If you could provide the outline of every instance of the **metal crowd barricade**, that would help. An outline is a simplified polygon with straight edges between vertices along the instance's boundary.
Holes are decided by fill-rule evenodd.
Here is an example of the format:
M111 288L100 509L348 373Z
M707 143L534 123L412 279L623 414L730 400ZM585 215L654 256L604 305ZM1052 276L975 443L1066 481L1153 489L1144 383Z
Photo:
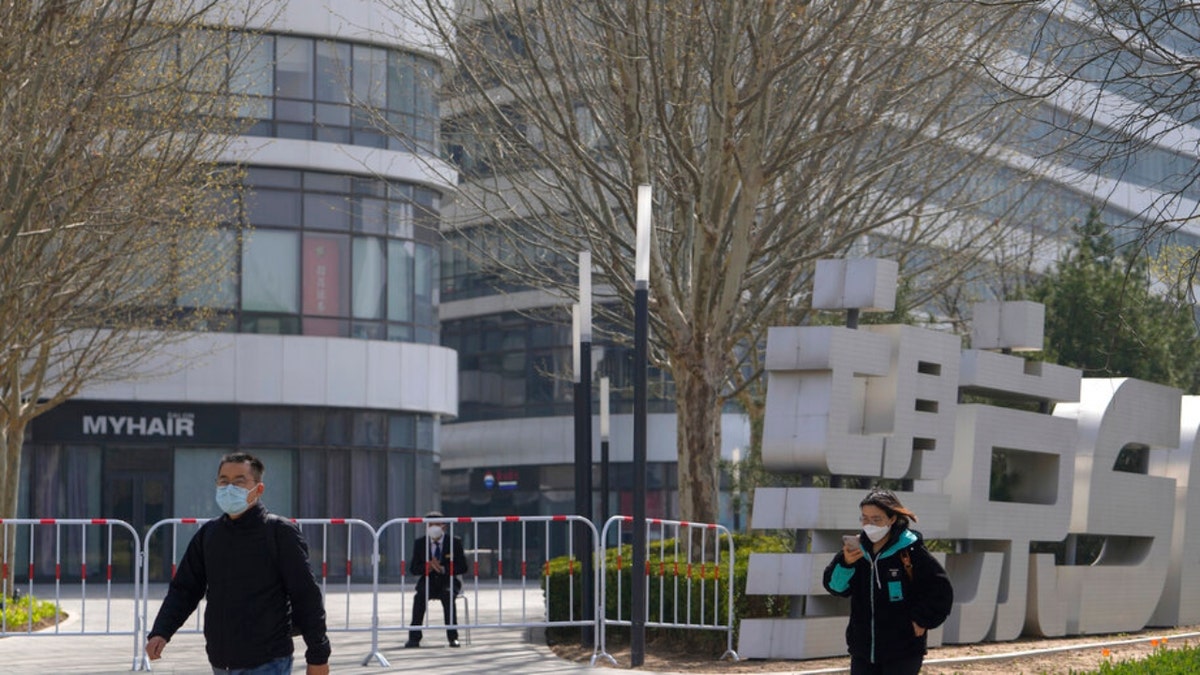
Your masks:
M734 611L733 592L735 554L733 538L728 529L717 524L647 518L646 534L647 558L643 576L646 587L646 627L726 631L727 647L720 659L731 656L734 661L740 660L733 646ZM590 661L593 666L600 657L616 665L616 659L606 651L606 627L610 625L632 626L631 616L626 616L626 608L630 609L631 588L625 590L622 572L625 565L621 545L624 525L633 521L632 517L618 515L610 518L603 526L601 542L609 542L609 529L615 527L617 546L615 565L617 589L615 618L608 618L607 597L607 559L602 557L597 610L601 616L595 653ZM727 560L725 577L721 578L720 539L725 538ZM721 584L725 586L725 611L721 611ZM630 569L631 584L637 577L636 570ZM652 600L654 590L658 590L656 608ZM715 554L709 559L710 544ZM701 552L695 560L695 549Z
M372 581L371 602L377 603L378 558L377 537L374 528L364 520L347 518L289 518L299 526L309 545L309 560L322 591L327 617L327 632L369 632L375 635L374 626L356 626L351 624L352 581L358 552L366 555ZM145 536L143 550L148 550L154 535L159 529L170 526L172 539L170 575L173 579L177 569L174 561L179 560L181 553L179 525L203 525L208 518L173 518L160 521L149 528ZM338 617L331 602L331 571L344 569L344 616ZM151 628L153 618L149 613L149 584L144 584L142 597L141 620L147 631ZM195 613L195 625L191 628L181 628L177 633L198 633L203 631L202 611L199 607ZM345 527L344 548L338 544L338 537L330 535L330 527ZM143 654L136 660L134 670L151 670L148 658ZM145 556L142 579L149 579L149 556ZM359 539L360 545L355 546L354 532L364 530L365 540ZM363 660L364 667L373 658L370 653ZM313 527L319 527L319 536L314 536ZM373 604L371 615L376 618L377 612ZM188 542L181 542L185 549Z
M104 518L74 519L43 518L39 519L0 519L2 578L0 582L0 597L11 597L16 588L8 588L11 561L13 561L14 583L16 587L15 550L9 550L10 530L15 543L21 526L29 527L27 597L34 598L34 582L39 561L36 556L39 549L36 530L53 528L52 556L54 584L55 624L52 630L34 631L32 606L27 621L21 626L9 626L6 613L0 612L0 637L19 635L34 636L83 635L132 636L135 667L140 646L141 627L137 607L141 550L139 538L135 529L125 521ZM128 566L133 587L133 610L129 627L113 623L114 542L120 529L129 533ZM79 630L62 630L62 618L64 561L72 551L63 541L64 527L70 532L79 527ZM99 536L99 566L104 576L104 613L103 628L90 631L88 623L88 530L92 528L103 528ZM127 552L118 547L118 555ZM43 565L51 560L42 560Z
M464 630L484 628L596 626L600 619L599 605L575 611L575 575L583 576L583 566L572 557L568 562L567 617L560 620L549 616L552 592L550 560L557 545L565 545L565 551L576 551L576 531L583 531L591 541L583 542L595 561L600 554L599 538L595 525L581 516L534 516L399 518L388 520L376 532L377 551L386 535L399 536L400 542L389 549L399 551L399 561L388 561L400 572L399 596L400 623L383 623L376 612L376 631L372 641L373 656L383 667L390 665L378 649L379 633L414 629L406 620L408 594L415 591L416 582L407 584L409 575L429 575L429 566L422 570L408 570L413 540L424 532L417 533L417 525L441 524L445 529L446 542L469 535L472 542L480 542L482 534L495 534L495 562L497 606L493 614L480 613L481 577L480 549L476 546L466 556L467 569L463 570L463 593L467 598L466 622L459 622L456 610L451 615L452 621L443 628ZM547 582L545 588L545 601L535 616L525 600L525 592L540 585L544 578ZM509 609L504 606L503 593L506 587L506 563L511 576L518 577L507 583L508 587L522 591L520 608ZM424 588L427 617L431 614L429 583ZM599 597L599 575L593 575L593 597ZM506 560L505 553L510 547L516 550L517 560ZM538 557L531 560L533 540L537 540ZM505 528L518 541L505 543ZM377 608L379 597L385 593L379 589L376 594ZM451 598L451 606L457 607L456 599Z

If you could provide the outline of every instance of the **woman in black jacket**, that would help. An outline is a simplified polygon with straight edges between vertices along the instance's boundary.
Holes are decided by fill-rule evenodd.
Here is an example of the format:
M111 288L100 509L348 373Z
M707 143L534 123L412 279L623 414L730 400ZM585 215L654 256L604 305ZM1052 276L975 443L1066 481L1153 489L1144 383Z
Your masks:
M953 591L945 570L924 547L919 533L909 529L909 523L918 520L912 511L904 507L890 490L874 489L860 502L862 530L857 537L844 537L843 548L824 571L824 586L831 594L851 598L850 618L846 633L848 649L851 656L851 675L903 675L919 673L926 649L926 632L941 625L949 614L953 601Z

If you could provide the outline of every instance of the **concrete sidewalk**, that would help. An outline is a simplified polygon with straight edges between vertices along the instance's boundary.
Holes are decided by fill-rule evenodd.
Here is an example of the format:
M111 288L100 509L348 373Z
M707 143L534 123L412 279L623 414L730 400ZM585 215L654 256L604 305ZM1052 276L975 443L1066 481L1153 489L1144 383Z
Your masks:
M497 672L547 674L551 673L634 672L599 665L595 669L558 658L545 644L538 629L511 627L460 629L461 649L449 648L441 622L440 603L431 603L432 626L425 628L421 649L404 649L412 593L389 592L380 596L380 632L378 652L390 665L382 666L372 655L371 633L372 597L369 587L330 586L326 591L326 608L332 652L331 673L484 673ZM131 586L113 587L111 604L107 599L105 586L88 586L86 603L81 600L78 586L62 587L60 604L70 616L57 629L28 635L12 635L0 639L0 670L7 673L129 673L140 656L142 644L134 645L134 602ZM523 616L534 622L542 620L542 590L506 584L502 590L493 582L477 591L467 588L471 624L519 623ZM194 616L166 647L162 659L151 664L153 672L210 675L202 639ZM165 593L165 585L150 585L149 618L151 623ZM297 637L295 673L304 673L303 640ZM54 599L54 586L39 586L33 592L39 599ZM121 632L125 635L91 635L100 632ZM9 626L10 633L20 628Z

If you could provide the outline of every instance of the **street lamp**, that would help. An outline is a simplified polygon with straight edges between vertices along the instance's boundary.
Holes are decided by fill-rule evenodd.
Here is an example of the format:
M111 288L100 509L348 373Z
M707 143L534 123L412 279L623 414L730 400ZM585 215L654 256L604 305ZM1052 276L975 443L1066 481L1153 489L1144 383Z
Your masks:
M600 517L598 522L602 525L609 519L609 450L610 428L610 383L608 377L600 377L600 386L599 416L600 432L600 461L601 465L600 486L601 499L600 504Z
M633 378L634 398L632 561L631 600L631 667L639 667L644 664L645 646L645 627L647 615L647 578L643 574L646 564L646 508L647 400L648 293L652 204L652 190L650 185L639 185L637 189L635 279L635 340Z
M581 251L578 258L579 270L579 302L573 308L573 323L575 363L575 459L576 513L588 521L593 520L592 473L593 469L591 395L592 290L591 285L591 256L589 251ZM578 550L577 558L582 562L582 607L591 607L593 599L592 586L594 575L592 550L586 530L581 527L576 538ZM585 627L581 632L581 640L584 646L590 646L593 639L592 631Z

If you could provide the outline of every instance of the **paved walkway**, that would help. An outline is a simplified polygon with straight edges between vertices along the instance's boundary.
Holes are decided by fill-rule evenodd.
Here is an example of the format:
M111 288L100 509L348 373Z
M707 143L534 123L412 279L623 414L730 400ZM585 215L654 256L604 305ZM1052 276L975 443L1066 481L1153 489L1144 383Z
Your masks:
M635 672L606 667L591 668L557 658L542 639L534 639L537 628L478 628L460 631L461 648L449 649L440 622L440 603L432 603L434 627L426 630L421 649L403 649L410 598L397 593L381 596L379 653L390 664L383 667L371 654L371 594L369 588L355 586L349 590L331 585L326 591L326 608L332 648L331 673L484 673L497 672L533 674L607 672ZM0 638L0 669L5 673L129 673L141 655L141 644L134 646L134 603L131 586L113 587L111 604L106 600L106 588L90 583L84 603L78 586L63 586L60 602L70 616L55 633L50 631ZM493 584L474 595L469 587L471 624L519 622L522 615L539 622L543 612L541 588L497 587ZM162 659L151 663L152 672L211 675L194 617L168 644ZM166 589L163 585L151 585L149 614L151 623ZM298 638L294 673L304 673L303 640ZM35 596L49 600L56 594L53 586L34 588ZM122 635L93 635L105 631L126 633Z

